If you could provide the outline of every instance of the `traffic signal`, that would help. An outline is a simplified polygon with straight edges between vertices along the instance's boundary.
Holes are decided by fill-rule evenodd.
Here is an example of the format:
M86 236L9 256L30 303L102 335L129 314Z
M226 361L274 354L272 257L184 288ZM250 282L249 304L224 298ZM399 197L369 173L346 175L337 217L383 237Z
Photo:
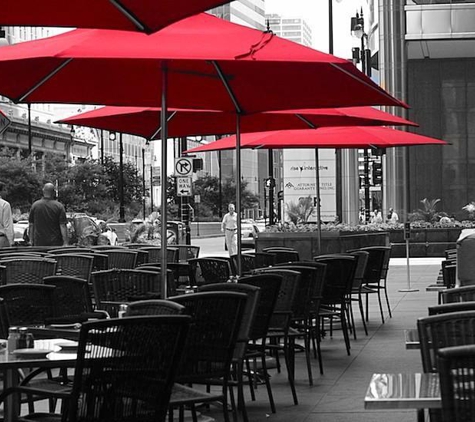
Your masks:
M383 180L382 167L382 163L378 162L373 162L372 165L372 175L373 185L381 185Z
M267 188L272 188L272 190L275 186L275 179L271 177L267 178L269 179L265 179L265 183Z

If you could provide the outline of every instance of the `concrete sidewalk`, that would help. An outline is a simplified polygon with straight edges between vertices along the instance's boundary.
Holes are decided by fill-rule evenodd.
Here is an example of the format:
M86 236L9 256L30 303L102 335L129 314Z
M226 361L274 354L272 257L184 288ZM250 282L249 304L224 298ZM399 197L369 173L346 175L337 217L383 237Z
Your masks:
M391 259L388 282L389 296L393 317L389 318L384 304L386 322L382 324L376 295L370 295L370 318L368 327L369 335L365 336L358 310L354 309L358 340L351 339L351 357L346 354L342 333L338 329L331 339L328 333L321 343L324 368L324 375L319 375L318 362L312 358L314 381L314 386L309 386L303 353L297 354L296 361L296 382L299 405L294 406L287 382L285 368L280 375L275 370L271 371L272 377L271 381L277 412L271 415L265 386L258 386L256 401L246 400L250 422L338 422L342 421L355 422L370 422L374 421L397 422L416 421L416 414L415 410L403 411L372 411L364 409L364 397L372 374L376 372L386 373L395 372L421 372L422 368L419 350L405 350L404 329L414 328L418 317L427 315L427 307L437 303L437 293L425 291L427 285L435 283L440 267L441 258L427 259L410 259L411 287L418 289L417 292L402 292L398 290L407 288L407 274L406 259ZM209 415L219 421L223 419L220 413L213 409Z

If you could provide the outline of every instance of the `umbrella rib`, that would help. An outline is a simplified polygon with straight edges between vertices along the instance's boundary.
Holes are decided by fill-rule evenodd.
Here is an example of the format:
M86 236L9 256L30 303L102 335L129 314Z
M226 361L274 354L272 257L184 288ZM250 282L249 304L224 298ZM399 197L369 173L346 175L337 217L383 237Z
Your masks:
M355 75L343 68L338 65L338 64L334 63L330 63L330 65L336 68L347 75L359 82L372 89L372 90L376 90L376 88L367 82L362 79L359 78ZM378 92L390 99L394 101L394 98L388 93L384 90L382 89L378 91Z
M112 5L116 7L119 11L141 31L143 32L150 33L151 29L138 19L138 17L134 14L127 8L118 0L109 0Z
M296 114L296 118L297 117L310 127L312 129L317 129L317 126L310 121L305 117L300 114Z
M162 129L161 125L152 135L149 139L153 140L162 130ZM176 109L175 111L173 111L167 119L167 122L169 122L177 113Z
M25 94L20 97L17 102L24 102L30 94L31 94L35 91L60 71L74 59L70 58L69 58L58 67L42 79L36 84Z
M222 71L222 70L217 62L213 60L211 62L215 68L216 72L218 73L219 77L223 84L227 92L233 103L237 113L240 114L244 114L244 113L238 102L236 97L227 79Z

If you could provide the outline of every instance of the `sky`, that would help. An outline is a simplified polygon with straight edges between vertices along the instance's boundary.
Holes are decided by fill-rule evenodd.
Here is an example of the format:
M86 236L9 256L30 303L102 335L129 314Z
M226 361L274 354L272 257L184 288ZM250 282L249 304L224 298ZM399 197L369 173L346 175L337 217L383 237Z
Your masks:
M326 52L328 52L329 47L328 0L265 0L266 13L276 13L288 17L297 17L304 18L310 26L312 30L313 48ZM340 57L347 59L351 57L351 48L358 45L358 41L351 37L350 28L351 17L363 7L365 12L366 0L333 0L333 23L334 45L334 54Z

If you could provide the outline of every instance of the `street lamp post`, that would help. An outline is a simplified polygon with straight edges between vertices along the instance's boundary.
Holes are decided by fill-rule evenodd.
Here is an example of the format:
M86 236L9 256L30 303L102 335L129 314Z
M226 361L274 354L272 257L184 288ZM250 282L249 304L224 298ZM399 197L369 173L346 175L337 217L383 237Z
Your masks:
M146 214L145 205L145 148L142 148L142 207L143 217L145 221L145 212Z
M355 47L352 51L352 56L355 63L359 63L361 61L362 72L371 77L371 65L370 61L371 55L371 51L365 47L365 43L368 37L364 30L364 20L362 8L360 13L356 13L356 16L351 18L351 31L352 35L361 40L361 47ZM369 167L369 151L366 147L364 150L364 192L365 214L365 222L369 222L370 216L370 190Z
M123 147L123 136L121 132L119 135L119 173L120 171L119 180L119 198L120 202L119 211L119 222L125 222L125 217L124 194L124 179L123 154L124 154Z

